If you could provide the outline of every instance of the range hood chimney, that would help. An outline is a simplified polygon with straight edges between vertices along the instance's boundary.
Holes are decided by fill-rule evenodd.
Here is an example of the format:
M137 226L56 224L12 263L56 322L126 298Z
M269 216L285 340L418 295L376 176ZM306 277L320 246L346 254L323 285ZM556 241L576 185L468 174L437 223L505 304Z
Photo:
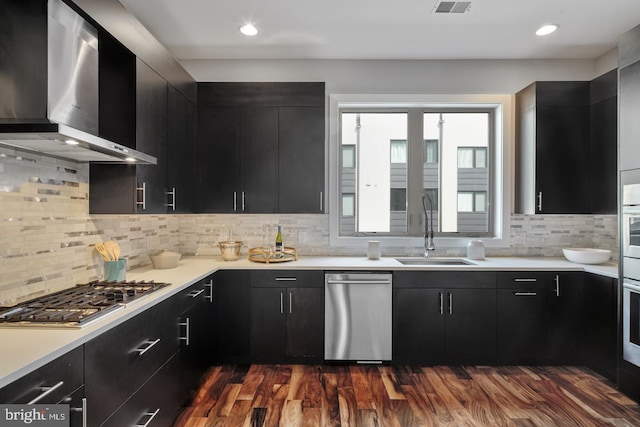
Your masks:
M97 30L61 0L5 0L0 7L1 23L6 29L0 37L0 50L9 54L0 72L0 145L16 148L79 162L103 162L157 164L157 158L120 144L99 137L99 72L98 37Z

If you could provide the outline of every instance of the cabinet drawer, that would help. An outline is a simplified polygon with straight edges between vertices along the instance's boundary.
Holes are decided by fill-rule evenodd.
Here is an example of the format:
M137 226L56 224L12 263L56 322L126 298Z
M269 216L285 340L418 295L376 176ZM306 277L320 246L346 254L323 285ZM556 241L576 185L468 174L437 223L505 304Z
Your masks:
M86 390L89 407L88 413L89 425L99 425L113 412L178 350L179 322L173 299L169 299L103 334L85 344L86 360Z
M20 379L0 389L0 404L25 404L31 402L40 404L51 403L58 403L82 386L84 375L84 348L80 346ZM34 401L52 387L56 388L39 400Z
M179 380L178 367L177 363L179 358L176 354L152 377L121 407L104 423L103 427L110 426L114 427L133 426L163 427L172 425L180 407L178 387Z
M175 301L177 313L182 313L192 307L199 302L209 299L213 290L212 287L212 278L210 277L194 284L181 291L172 298Z
M496 272L488 272L468 271L464 272L456 271L395 271L393 274L393 284L394 288L444 288L452 289L463 288L478 288L495 289L496 285Z
M549 282L550 276L550 272L538 272L515 271L511 272L498 272L498 288L506 288L511 289L515 288L542 287L547 286Z
M261 270L250 272L250 283L251 287L284 287L295 286L318 287L324 287L324 273L321 271L296 271L286 270L274 271Z

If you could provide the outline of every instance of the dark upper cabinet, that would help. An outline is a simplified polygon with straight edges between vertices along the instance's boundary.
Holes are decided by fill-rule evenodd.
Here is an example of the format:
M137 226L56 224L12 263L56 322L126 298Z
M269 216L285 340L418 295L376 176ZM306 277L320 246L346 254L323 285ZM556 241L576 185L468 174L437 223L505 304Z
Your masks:
M198 182L198 212L232 213L238 211L238 197L240 189L240 107L199 107L199 159L197 164L199 173Z
M325 123L324 116L325 112L323 107L281 107L279 111L279 155L278 160L279 166L278 209L279 213L318 213L323 212L324 182L324 144L319 141L324 141ZM305 143L305 141L317 141L317 143Z
M321 213L324 184L324 83L198 83L198 92L200 156L199 161L199 208L200 212L293 213Z
M136 148L157 158L157 165L137 165L137 182L138 188L137 213L166 213L167 209L167 117L168 85L166 81L145 63L138 59L136 66Z
M196 191L196 170L197 158L196 154L197 110L195 105L186 97L172 86L168 86L167 150L167 213L195 213L197 200Z
M637 119L640 114L640 61L628 66L628 67L620 69L619 96L619 171L640 168L640 144L637 143L640 138L640 120Z
M589 213L588 169L589 165L589 87L588 82L536 82L516 94L517 127L516 132L516 213ZM566 168L572 164L571 173Z
M516 94L516 194L515 209L517 213L566 214L608 214L616 212L617 143L616 70L591 81L579 81L536 82Z
M278 213L278 107L242 107L240 113L240 192L240 207L242 212L261 213Z
M167 82L143 62L137 59L135 66L135 93L128 96L135 98L135 148L157 158L157 165L124 165L92 164L90 168L90 213L101 214L124 213L166 213L168 201L167 188L167 156L168 86Z

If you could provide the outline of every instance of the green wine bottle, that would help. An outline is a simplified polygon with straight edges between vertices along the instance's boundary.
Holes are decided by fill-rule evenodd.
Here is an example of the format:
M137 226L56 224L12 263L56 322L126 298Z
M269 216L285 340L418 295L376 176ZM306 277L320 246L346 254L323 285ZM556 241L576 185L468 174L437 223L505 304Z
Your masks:
M278 230L275 242L275 248L276 256L277 258L281 258L283 254L283 247L284 249L281 229L281 225L278 225Z

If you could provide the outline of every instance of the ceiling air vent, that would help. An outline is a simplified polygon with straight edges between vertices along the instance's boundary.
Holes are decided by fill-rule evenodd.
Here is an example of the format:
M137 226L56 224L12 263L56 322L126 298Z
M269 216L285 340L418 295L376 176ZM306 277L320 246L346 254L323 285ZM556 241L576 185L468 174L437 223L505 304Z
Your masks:
M437 2L434 9L434 13L444 13L449 14L458 13L456 14L466 13L470 8L471 1L440 1L442 2Z

